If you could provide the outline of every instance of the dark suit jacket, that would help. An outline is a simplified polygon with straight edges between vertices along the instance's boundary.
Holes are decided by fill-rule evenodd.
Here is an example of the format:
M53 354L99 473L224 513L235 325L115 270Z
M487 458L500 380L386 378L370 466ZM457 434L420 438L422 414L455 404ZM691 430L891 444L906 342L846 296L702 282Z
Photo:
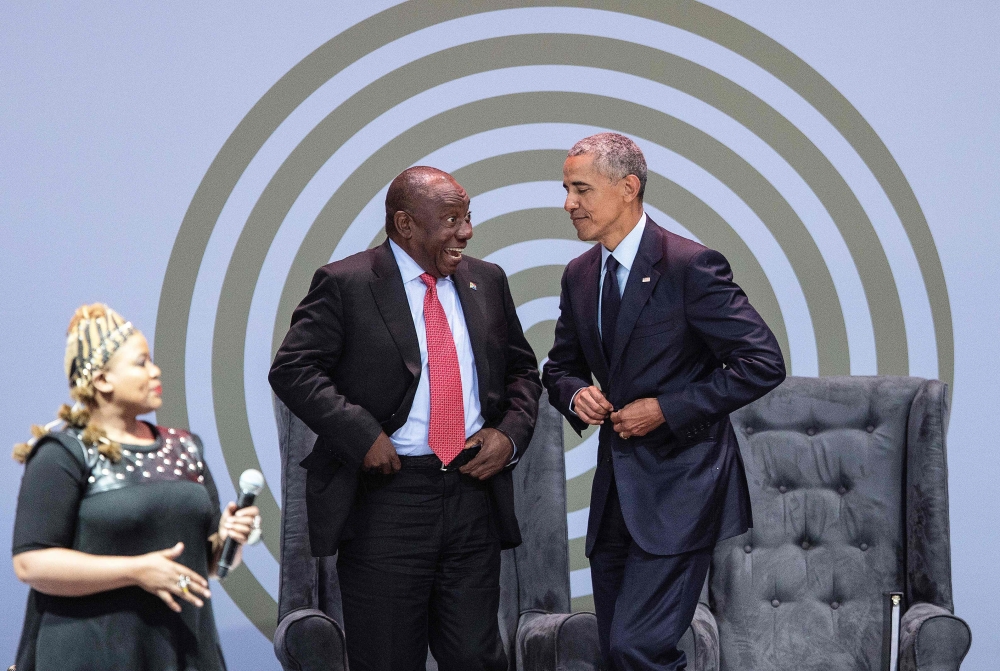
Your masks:
M608 420L600 429L598 463L594 478L586 548L588 557L592 551L614 470L625 523L638 546L650 554L672 555L712 545L723 538L743 533L752 523L749 495L739 449L727 414L767 393L785 378L784 362L775 338L733 279L727 260L717 252L669 232L648 220L623 294L611 362L604 356L597 324L601 255L600 244L571 262L564 271L555 341L542 375L551 400L578 432L587 426L569 408L576 391L596 380L616 410L639 398L656 397L667 422L645 436L621 440Z
M362 461L381 430L389 436L406 422L421 372L418 340L398 267L388 243L317 269L308 293L293 313L291 327L273 361L268 379L276 395L319 437L313 450L301 465L307 469L307 511L312 555L323 556L335 554L340 540L351 537L350 515L356 495ZM479 394L485 426L498 428L512 439L520 456L531 440L541 388L536 359L522 332L504 272L494 264L465 257L453 276L470 336L478 377ZM514 511L512 476L508 468L490 480L495 525L504 548L521 543Z

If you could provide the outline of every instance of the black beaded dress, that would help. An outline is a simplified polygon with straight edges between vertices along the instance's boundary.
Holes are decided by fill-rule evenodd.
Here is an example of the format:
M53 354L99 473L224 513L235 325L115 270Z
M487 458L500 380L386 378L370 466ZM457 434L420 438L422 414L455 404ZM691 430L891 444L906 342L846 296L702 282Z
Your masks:
M208 537L218 529L220 508L217 491L204 461L200 439L185 431L155 426L156 441L148 446L123 445L122 459L115 464L79 440L79 432L72 429L55 432L39 440L27 462L20 490L14 531L13 554L52 547L68 548L95 555L137 555L169 548L182 541L185 551L175 560L207 579L211 549ZM158 597L138 587L126 587L83 597L48 596L31 589L17 659L17 671L214 671L225 670L210 600L200 609L177 598L183 612L173 613Z

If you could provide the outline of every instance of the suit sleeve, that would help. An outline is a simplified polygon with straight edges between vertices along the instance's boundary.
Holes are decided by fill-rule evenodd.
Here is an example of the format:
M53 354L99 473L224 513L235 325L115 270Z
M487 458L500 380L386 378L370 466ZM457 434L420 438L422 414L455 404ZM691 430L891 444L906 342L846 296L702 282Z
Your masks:
M685 271L684 286L685 316L690 327L696 332L718 361L726 365L715 369L702 379L687 385L681 390L665 394L657 398L667 424L676 436L682 436L686 431L706 427L728 414L759 398L780 384L785 378L784 360L775 337L756 310L752 307L743 291L735 282L728 262L723 255L713 250L705 250L690 259Z
M315 273L309 292L293 313L291 327L276 355L269 374L269 382L278 398L332 449L334 457L345 463L360 465L382 429L377 420L364 408L351 402L338 391L331 374L339 360L343 349L345 326L340 287L335 277L324 267Z
M542 388L538 373L538 365L534 353L524 335L510 291L506 274L501 270L503 293L503 305L507 327L507 349L505 355L505 413L496 428L505 433L513 442L516 451L511 460L519 459L531 440L538 411L538 403Z
M543 382L549 393L549 402L565 416L575 430L580 433L589 426L572 411L570 406L575 395L579 390L592 384L592 374L586 361L580 342L568 290L568 267L561 280L560 314L556 324L554 343L543 370Z

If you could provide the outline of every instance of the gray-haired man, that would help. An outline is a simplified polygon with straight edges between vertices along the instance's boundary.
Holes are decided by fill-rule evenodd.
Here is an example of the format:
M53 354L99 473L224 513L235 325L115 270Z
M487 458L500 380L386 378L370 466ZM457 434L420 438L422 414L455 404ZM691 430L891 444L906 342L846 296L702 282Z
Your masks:
M685 669L685 655L675 647L692 619L716 541L745 532L752 523L747 483L729 413L765 394L785 378L783 358L773 335L737 284L723 255L658 227L642 210L647 171L643 154L631 139L615 133L603 133L583 139L572 148L564 165L565 206L580 239L602 243L569 263L563 276L555 342L542 376L552 402L578 430L600 424L598 463L594 478L586 550L590 560L601 647L607 663L619 670Z

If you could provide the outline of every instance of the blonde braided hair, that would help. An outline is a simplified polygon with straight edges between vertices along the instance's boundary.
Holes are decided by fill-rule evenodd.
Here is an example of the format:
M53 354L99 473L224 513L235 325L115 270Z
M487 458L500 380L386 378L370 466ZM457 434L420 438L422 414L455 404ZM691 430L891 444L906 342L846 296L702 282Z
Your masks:
M12 457L21 464L27 460L38 440L47 435L63 421L65 428L73 427L82 430L80 437L85 444L96 446L100 454L115 462L121 459L121 445L108 439L104 431L91 422L91 411L95 404L96 391L93 385L93 376L103 370L112 355L135 331L132 325L105 304L95 303L77 308L68 327L64 367L70 386L70 395L75 402L73 406L62 404L57 413L58 419L43 426L31 425L32 440L14 445Z

